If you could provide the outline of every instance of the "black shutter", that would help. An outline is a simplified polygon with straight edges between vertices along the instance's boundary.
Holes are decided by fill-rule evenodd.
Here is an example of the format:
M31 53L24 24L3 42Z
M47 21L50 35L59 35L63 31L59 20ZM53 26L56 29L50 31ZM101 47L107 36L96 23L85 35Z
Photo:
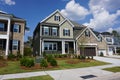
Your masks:
M44 35L44 27L42 27L42 35Z
M65 36L65 30L63 28L63 36Z
M59 17L59 22L60 20L60 15Z
M54 19L56 22L56 16L55 14Z
M10 31L13 32L13 30L14 24L11 24Z
M10 42L9 47L9 49L12 50L12 42L14 41L10 40L9 44Z
M20 50L20 41L18 41L18 50Z
M19 25L19 34L21 31L21 25Z
M70 30L68 30L68 34L70 37Z

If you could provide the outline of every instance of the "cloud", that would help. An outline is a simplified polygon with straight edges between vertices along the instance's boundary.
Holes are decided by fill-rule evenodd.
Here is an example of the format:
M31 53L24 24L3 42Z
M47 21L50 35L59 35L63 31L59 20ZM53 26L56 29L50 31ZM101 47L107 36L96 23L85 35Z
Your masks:
M120 10L116 10L116 12L114 13L110 13L110 12L105 5L104 7L103 5L107 4L108 8L109 6L107 3L108 0L90 0L89 5L90 11L93 17L92 20L91 18L89 23L84 23L84 25L88 26L100 31L103 30L108 30L108 28L110 28L114 26L114 25L118 23L118 21L117 20L120 15Z
M66 4L65 9L62 9L61 12L63 15L72 20L81 20L85 18L87 14L88 16L89 12L88 9L85 8L78 3L75 2L75 0L71 0Z
M9 0L1 0L2 2L8 5L15 5L16 4L15 1Z

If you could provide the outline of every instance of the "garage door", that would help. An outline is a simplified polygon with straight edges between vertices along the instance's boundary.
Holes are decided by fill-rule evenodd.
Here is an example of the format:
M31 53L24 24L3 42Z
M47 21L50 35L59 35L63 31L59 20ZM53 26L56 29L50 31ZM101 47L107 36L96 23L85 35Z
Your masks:
M96 52L95 47L84 47L86 48L81 48L80 50L80 54L88 56L96 56Z

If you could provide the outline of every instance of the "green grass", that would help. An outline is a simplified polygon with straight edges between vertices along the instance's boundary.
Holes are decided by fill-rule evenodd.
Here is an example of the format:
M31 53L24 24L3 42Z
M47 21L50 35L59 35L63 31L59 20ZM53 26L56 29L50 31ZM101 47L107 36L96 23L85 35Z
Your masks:
M57 59L58 63L59 66L54 68L50 68L48 69L48 68L44 70L56 70L66 69L79 68L87 67L96 66L105 65L109 63L107 63L93 60L89 62L80 62L77 64L69 64L65 62L68 60L78 60L76 59L66 59L64 60L58 60ZM8 74L17 73L30 72L37 71L41 71L44 69L38 69L32 70L34 69L30 70L27 70L21 69L19 62L20 61L8 61L8 66L0 68L0 74Z
M105 70L113 72L120 72L120 66L115 66L117 67L106 68L102 69Z
M38 76L34 77L24 78L12 79L8 79L11 80L55 80L48 75L44 75L46 76Z

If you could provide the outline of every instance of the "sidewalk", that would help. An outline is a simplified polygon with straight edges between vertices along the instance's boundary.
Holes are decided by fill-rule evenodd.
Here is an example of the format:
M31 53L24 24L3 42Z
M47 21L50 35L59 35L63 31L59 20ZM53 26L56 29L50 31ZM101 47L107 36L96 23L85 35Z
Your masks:
M120 59L116 59L103 57L94 57L94 59L106 62L108 62L112 63L112 64L100 66L89 67L85 68L69 69L63 70L59 70L45 71L46 72L42 71L34 72L20 73L14 74L0 75L0 80L6 79L19 78L31 77L36 76L49 75L53 78L55 79L53 80L89 80L87 79L84 79L80 76L93 75L97 77L91 78L88 79L90 80L120 80L120 73L115 73L103 70L101 69L105 68L117 66L120 66ZM108 76L113 76L111 77L116 78L118 79L113 79L110 77Z

